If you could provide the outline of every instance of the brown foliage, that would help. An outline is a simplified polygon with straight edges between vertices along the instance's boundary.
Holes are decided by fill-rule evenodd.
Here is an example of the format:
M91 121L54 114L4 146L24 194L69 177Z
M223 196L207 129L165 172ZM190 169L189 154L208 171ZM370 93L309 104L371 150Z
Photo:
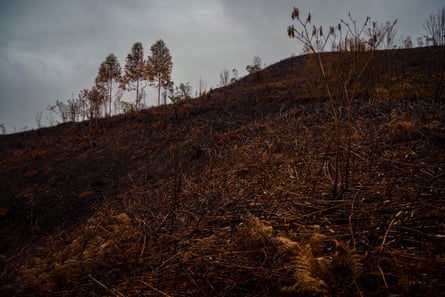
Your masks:
M91 138L87 123L71 123L21 134L0 136L0 192L0 263L2 267L0 291L4 296L267 296L292 295L369 296L395 295L404 296L443 296L445 272L443 218L445 186L445 113L442 101L361 99L353 104L350 187L341 200L332 200L330 194L333 175L332 118L325 98L313 98L303 86L305 56L281 62L264 69L259 80L248 76L226 88L212 91L209 97L198 98L176 108L154 109L100 120L101 133ZM414 50L399 55L414 57L394 62L393 72L412 77L410 84L426 87L422 72L435 67L425 63L425 53ZM376 59L383 59L383 54L376 53Z

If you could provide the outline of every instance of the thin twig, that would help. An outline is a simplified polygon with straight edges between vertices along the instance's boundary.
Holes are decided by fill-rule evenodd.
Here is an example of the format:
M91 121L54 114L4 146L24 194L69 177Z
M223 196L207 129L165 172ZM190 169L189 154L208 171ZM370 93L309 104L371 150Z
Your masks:
M382 243L380 247L380 252L382 252L388 236L389 232L391 228L395 223L396 222L396 218L393 218L390 223L387 230L386 230Z
M381 275L384 282L385 288L388 289L389 287L387 282L383 271L381 267L379 266L381 265L378 265L378 269L379 269Z
M192 277L189 272L185 267L183 270L187 275L192 282L195 286L197 288L202 291L201 287L199 287L195 280Z
M354 278L353 282L361 297L363 297L363 294L358 285L355 279Z
M353 247L355 251L356 249L356 243L355 239L354 232L352 224L352 220L354 216L354 204L357 197L358 192L354 197L352 202L351 209L351 214L349 216L349 225L351 236Z
M139 260L141 260L143 256L146 244L146 235L144 235L144 239L142 248L140 253Z
M172 296L168 294L164 292L163 292L158 289L154 287L148 283L142 280L140 280L140 282L147 286L154 291L162 295L163 296L170 297Z
M111 293L117 296L124 297L126 296L124 295L117 290L108 288L107 286L98 280L94 278L91 274L88 274L88 277L105 289Z

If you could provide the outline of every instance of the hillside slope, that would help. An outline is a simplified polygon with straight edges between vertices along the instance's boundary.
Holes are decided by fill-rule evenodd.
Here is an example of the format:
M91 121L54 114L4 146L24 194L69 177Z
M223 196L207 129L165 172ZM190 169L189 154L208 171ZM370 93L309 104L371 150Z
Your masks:
M393 294L401 296L439 296L445 293L445 224L442 216L445 206L445 112L441 81L443 70L441 63L432 63L436 57L433 49L377 52L359 98L353 105L351 159L347 191L340 197L333 197L333 180L335 165L333 138L334 123L316 72L307 55L285 60L189 103L165 108L155 108L101 120L99 133L90 133L88 123L71 123L24 133L0 137L0 262L2 266L0 293L10 296L269 296L285 295L378 296ZM326 62L335 59L335 54L326 54ZM341 150L345 154L347 141L343 139Z

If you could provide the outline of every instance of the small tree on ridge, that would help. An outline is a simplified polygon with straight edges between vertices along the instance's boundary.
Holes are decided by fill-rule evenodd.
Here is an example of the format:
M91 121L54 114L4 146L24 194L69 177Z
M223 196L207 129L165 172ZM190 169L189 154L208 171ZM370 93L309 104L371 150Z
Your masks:
M96 81L97 84L103 84L107 94L104 102L105 106L108 102L108 106L109 110L108 112L110 116L112 112L111 108L112 104L112 97L113 81L116 82L120 80L121 72L121 68L117 58L114 54L110 53L106 58L104 62L100 65L97 76Z
M150 80L150 81L154 81L156 86L158 90L158 107L160 104L161 87L166 85L170 82L172 69L172 58L169 50L162 39L160 39L154 43L151 48L151 56L148 57L147 66L147 74Z
M125 68L121 80L121 84L120 86L123 90L136 91L136 98L135 102L137 107L140 108L141 102L141 85L147 77L146 69L146 65L144 59L144 52L142 43L136 42L133 46L131 52L127 55Z
M434 46L441 45L445 45L445 7L440 8L435 14L434 12L430 14L429 18L425 21L423 25L425 30L427 31L428 36L432 41Z

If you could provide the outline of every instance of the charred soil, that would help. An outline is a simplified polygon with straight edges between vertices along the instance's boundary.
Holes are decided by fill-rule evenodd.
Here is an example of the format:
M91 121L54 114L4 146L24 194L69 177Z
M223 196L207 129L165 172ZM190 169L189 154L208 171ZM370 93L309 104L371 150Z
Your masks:
M156 108L100 120L98 130L90 131L88 123L70 123L18 134L0 136L0 295L11 296L380 296L439 296L445 294L445 149L445 96L443 59L438 58L444 49L427 48L376 52L360 93L352 107L352 133L342 138L340 153L349 155L347 187L341 195L333 195L334 161L332 108L326 101L317 71L309 56L290 58L187 103ZM335 54L324 54L333 74L340 63ZM340 117L346 117L338 101Z

